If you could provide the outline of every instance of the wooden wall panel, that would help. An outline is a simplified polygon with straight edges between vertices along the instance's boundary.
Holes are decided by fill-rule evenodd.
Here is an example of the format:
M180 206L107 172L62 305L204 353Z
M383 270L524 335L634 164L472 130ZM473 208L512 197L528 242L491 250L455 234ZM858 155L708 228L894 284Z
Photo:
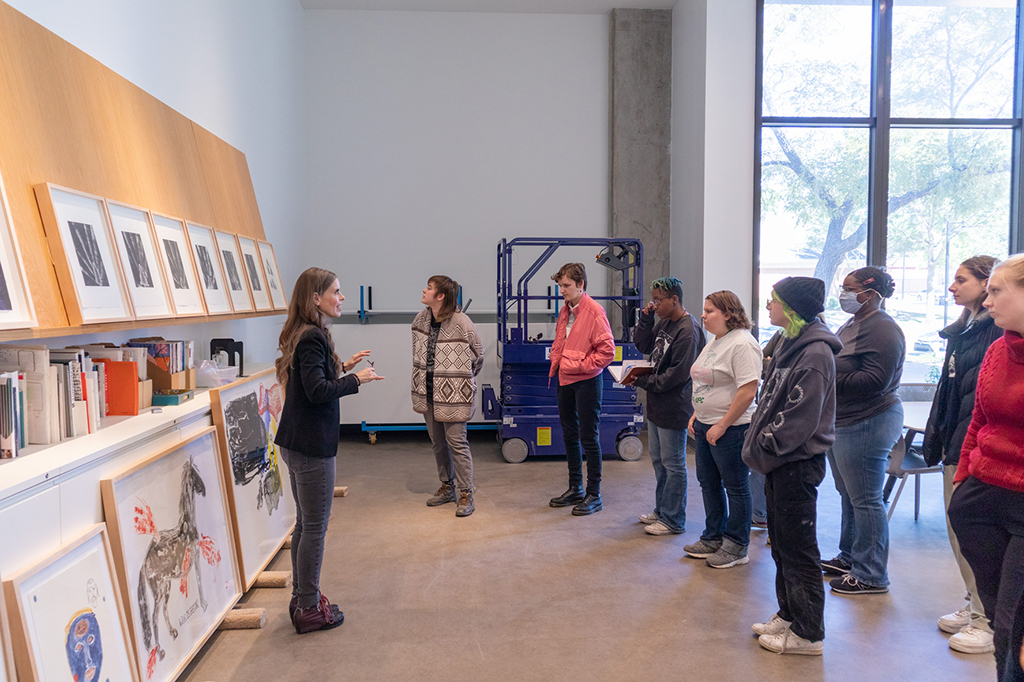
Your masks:
M265 238L246 161L243 154L8 5L0 2L0 129L0 171L4 180L40 328L65 327L68 323L32 188L35 184L49 182L233 232Z

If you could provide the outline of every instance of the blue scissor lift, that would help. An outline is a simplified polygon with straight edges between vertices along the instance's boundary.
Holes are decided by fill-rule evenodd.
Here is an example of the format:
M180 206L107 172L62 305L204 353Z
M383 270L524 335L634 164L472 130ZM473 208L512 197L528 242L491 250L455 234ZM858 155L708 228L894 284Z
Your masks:
M632 342L632 331L636 321L636 313L643 305L643 248L639 239L517 238L499 243L497 256L498 336L501 371L500 398L491 385L483 385L482 399L484 418L497 421L497 433L503 457L509 462L520 463L530 455L565 455L556 399L557 376L548 380L551 340L542 340L542 334L529 335L530 301L544 302L552 321L557 319L561 297L556 290L545 295L530 295L528 285L559 247L601 247L596 262L622 273L622 294L617 296L590 295L597 301L611 301L622 310L623 328L621 338L616 341L615 362L643 358ZM644 421L643 405L638 402L636 388L618 385L605 370L600 428L600 441L603 453L616 452L623 460L636 461L643 453L643 446L638 436ZM513 292L513 252L518 247L539 247L545 249L517 281Z

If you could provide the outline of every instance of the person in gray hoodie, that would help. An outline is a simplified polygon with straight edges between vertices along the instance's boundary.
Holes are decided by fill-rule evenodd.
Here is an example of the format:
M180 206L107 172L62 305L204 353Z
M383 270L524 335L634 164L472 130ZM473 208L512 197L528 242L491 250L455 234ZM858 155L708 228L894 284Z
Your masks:
M772 325L783 327L784 339L769 363L759 400L744 441L742 460L751 468L764 474L772 555L777 567L776 586L779 609L767 622L752 625L762 647L776 653L816 655L823 653L824 625L824 595L816 533L816 492L826 473L826 453L835 438L835 356L842 348L842 343L816 316L824 310L825 284L819 279L807 277L788 277L776 283L767 305Z

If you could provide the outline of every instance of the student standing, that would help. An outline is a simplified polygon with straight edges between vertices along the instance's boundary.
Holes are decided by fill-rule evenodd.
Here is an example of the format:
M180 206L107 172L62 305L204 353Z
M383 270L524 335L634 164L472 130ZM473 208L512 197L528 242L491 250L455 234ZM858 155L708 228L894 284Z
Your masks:
M1024 279L1024 254L1017 254L1000 263L993 269L984 306L988 308L996 325L1006 330L1004 335L989 347L979 372L973 417L962 448L949 509L949 517L963 553L975 575L979 597L993 626L998 680L1011 679L1016 667L1009 665L1010 657L1020 655L1011 645L1011 634L1018 605L1024 597L1024 429Z
M344 621L344 614L319 591L319 581L325 537L334 496L340 417L338 398L358 392L360 384L383 379L370 368L342 377L342 373L352 371L371 351L360 351L343 363L336 353L330 330L330 319L340 316L343 299L336 274L314 266L303 272L297 280L279 341L280 356L275 363L279 383L286 387L281 419L275 440L288 467L291 489L296 506L296 520L292 536L291 553L293 571L292 598L289 609L293 625L300 634L337 627Z
M970 424L975 402L975 393L979 370L986 351L1003 333L983 304L987 296L986 286L996 259L985 255L973 257L961 263L949 288L955 302L964 308L960 318L938 333L947 343L945 357L927 425L922 448L923 457L929 466L943 462L945 508L948 512L960 452ZM985 653L994 651L992 628L978 594L973 572L961 552L947 514L946 518L949 541L966 589L967 602L961 609L938 618L938 628L953 635L948 640L949 648L962 653Z
M843 348L840 340L815 316L824 310L825 283L810 277L788 277L776 283L767 307L772 325L783 327L784 339L769 364L759 400L744 441L743 462L764 474L772 555L777 567L776 586L779 609L767 622L752 625L762 647L776 653L818 655L823 651L824 625L824 596L816 531L817 488L825 476L825 453L835 438L835 355Z
M441 484L437 492L425 503L432 507L455 501L458 489L456 517L470 516L475 509L473 494L473 462L467 435L467 422L474 416L476 397L476 377L483 365L484 352L472 321L457 306L459 283L445 275L435 275L429 279L420 302L428 306L416 316L412 324L412 348L413 358L412 391L413 410L424 415Z
M569 487L564 493L550 500L550 507L573 506L572 515L589 515L601 510L603 506L600 493L602 457L599 435L600 414L603 395L603 373L614 357L615 345L605 310L586 293L587 279L583 263L567 263L552 278L558 285L565 304L559 314L555 336L550 352L549 378L557 377L557 402L569 473ZM587 469L586 488L584 492L582 468L584 450L586 454Z
M655 506L653 512L639 516L647 534L654 535L680 534L685 530L687 487L685 455L687 434L686 425L693 410L690 399L692 383L690 376L691 366L704 345L704 335L694 319L682 305L682 284L676 277L664 277L652 282L651 302L642 309L634 335L634 343L639 351L649 355L654 368L652 373L637 377L630 383L647 391L647 419L650 454L656 477Z

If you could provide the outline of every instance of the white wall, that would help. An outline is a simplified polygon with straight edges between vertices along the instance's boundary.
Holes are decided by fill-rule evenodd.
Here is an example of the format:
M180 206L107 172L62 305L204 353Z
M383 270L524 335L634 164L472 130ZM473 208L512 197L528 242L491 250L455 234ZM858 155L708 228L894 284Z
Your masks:
M303 11L297 0L176 0L172 2L139 2L135 0L6 0L12 6L246 154L267 237L274 245L284 280L293 281L303 260L291 235L304 223L302 194L304 186L303 91L304 35ZM224 336L245 340L247 362L270 362L276 354L276 339L283 317L147 330L140 332L102 335L102 339L121 340L142 333L159 333L169 338L196 338L199 350L208 347L209 338ZM54 340L51 345L97 339L93 336Z

